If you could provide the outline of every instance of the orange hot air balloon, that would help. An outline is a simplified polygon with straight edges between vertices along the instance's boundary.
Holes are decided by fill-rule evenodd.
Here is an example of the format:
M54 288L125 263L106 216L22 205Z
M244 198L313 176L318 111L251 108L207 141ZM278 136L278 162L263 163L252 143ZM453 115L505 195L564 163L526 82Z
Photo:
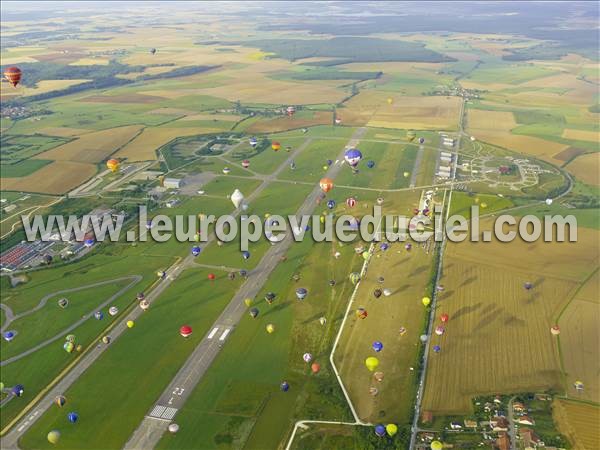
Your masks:
M275 141L273 141L272 144L272 149L275 151L279 151L281 147L281 144L279 142Z
M4 76L9 83L14 87L16 87L19 82L20 82L22 74L22 72L18 67L14 66L5 69L4 74Z
M319 184L321 189L326 193L333 189L334 183L333 185L333 180L332 180L329 178L322 178Z
M117 172L118 169L120 165L120 163L118 160L114 159L109 159L106 164L107 168L113 172Z

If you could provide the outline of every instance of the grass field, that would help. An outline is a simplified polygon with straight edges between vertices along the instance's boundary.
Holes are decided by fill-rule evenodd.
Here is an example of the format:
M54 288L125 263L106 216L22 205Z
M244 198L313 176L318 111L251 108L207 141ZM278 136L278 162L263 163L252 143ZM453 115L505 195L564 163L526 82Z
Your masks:
M573 445L573 450L588 450L596 448L600 439L600 433L597 425L600 421L600 407L583 403L561 400L556 400L553 404L553 416L558 427L561 432L568 437Z
M485 244L466 242L448 245L441 282L446 288L438 300L438 314L449 313L450 319L443 336L433 338L435 343L441 346L441 353L431 353L424 397L424 409L443 414L468 413L471 407L470 398L475 395L543 389L562 389L562 379L557 346L550 330L563 306L598 263L597 253L592 250L591 242L596 239L594 230L579 229L579 242L571 244L555 244L513 242L509 245L495 242ZM522 287L527 280L535 285L530 293ZM487 257L482 261L481 252L485 250ZM519 259L510 256L516 253L520 255Z
M323 111L302 111L295 114L291 117L286 116L269 119L259 119L246 128L242 127L246 133L275 133L285 131L290 129L294 129L310 127L318 125L330 125L333 121L333 116L331 112Z

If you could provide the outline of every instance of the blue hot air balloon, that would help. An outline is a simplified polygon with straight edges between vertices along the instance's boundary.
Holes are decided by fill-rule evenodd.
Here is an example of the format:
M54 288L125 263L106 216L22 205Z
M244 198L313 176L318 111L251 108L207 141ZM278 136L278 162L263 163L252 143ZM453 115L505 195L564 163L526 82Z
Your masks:
M419 144L423 144L425 141L426 140L422 137L420 137L419 140Z
M247 271L242 269L242 270L239 271L239 275L242 277L246 278L248 274L248 272Z
M389 244L385 242L384 242L380 244L380 248L382 251L386 251L389 247Z
M100 320L102 320L104 316L105 315L101 312L103 311L96 311L94 314L95 319Z
M308 292L306 288L301 287L296 290L296 295L299 300L302 300L307 296Z
M3 334L4 339L9 342L13 340L16 334L12 331L8 331Z
M375 162L373 160L369 160L367 163L367 167L369 168L373 168L375 166Z
M191 251L193 256L198 256L200 254L201 250L202 249L198 246L193 246Z
M256 137L251 137L249 141L249 142L252 147L256 147L258 142Z
M331 166L333 164L333 160L329 159L326 161L328 166Z
M247 260L248 259L250 258L250 252L248 251L243 251L242 253L242 257Z
M437 353L439 353L441 351L441 347L439 345L435 345L433 348L433 351Z
M77 413L75 412L69 412L67 416L68 420L72 423L76 423L77 422L79 417Z
M15 396L20 397L24 394L24 386L20 384L16 384L11 390L11 391Z
M353 168L357 167L357 166L362 158L362 154L359 149L352 148L347 150L346 151L344 157L344 158L349 165Z
M372 347L375 352L380 352L383 348L383 344L379 341L375 341L374 343L373 341Z
M289 389L289 383L287 381L283 381L280 386L280 387L283 392L287 392Z
M336 202L333 200L328 200L327 203L327 207L330 209L334 209L336 205Z
M94 245L94 240L92 239L86 239L84 242L84 246L89 248L90 247Z
M386 433L386 429L384 425L378 424L380 425L375 426L375 434L380 437L383 437Z

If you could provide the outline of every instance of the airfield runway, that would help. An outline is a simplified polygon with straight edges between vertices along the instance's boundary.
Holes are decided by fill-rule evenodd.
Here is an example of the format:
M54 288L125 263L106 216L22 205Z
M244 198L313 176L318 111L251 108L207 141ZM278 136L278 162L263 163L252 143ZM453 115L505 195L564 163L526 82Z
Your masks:
M130 450L146 450L154 448L167 428L213 361L237 324L246 313L246 308L243 299L256 297L279 262L294 241L293 234L288 232L283 240L269 249L254 270L250 272L249 278L238 291L210 329L206 337L202 340L153 406L127 443L124 448ZM296 212L296 216L309 215L315 209L321 190L318 184ZM366 129L362 127L356 131L347 145L356 146ZM332 164L325 176L333 179L344 166L340 164ZM279 172L288 165L293 158L293 154L270 178L275 178ZM344 148L337 158L343 161Z

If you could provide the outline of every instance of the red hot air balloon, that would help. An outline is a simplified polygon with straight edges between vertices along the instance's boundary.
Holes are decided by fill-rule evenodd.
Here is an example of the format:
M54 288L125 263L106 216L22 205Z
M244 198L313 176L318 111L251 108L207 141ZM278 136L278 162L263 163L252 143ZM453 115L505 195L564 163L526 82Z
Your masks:
M332 189L334 185L332 180L329 178L322 178L320 181L319 185L323 192L327 193L328 192Z
M18 67L14 66L5 69L4 74L4 76L9 83L15 88L20 81L21 79L22 72Z
M448 322L449 318L449 315L445 313L444 313L442 314L441 314L440 318L441 322L445 323Z
M192 333L193 332L192 327L191 327L188 325L184 325L180 327L180 335L185 338L189 337Z
M316 374L317 373L320 371L320 364L315 362L315 363L312 364L311 367L312 372Z
M215 280L216 277L215 274L211 273L208 274L208 279L212 281Z

